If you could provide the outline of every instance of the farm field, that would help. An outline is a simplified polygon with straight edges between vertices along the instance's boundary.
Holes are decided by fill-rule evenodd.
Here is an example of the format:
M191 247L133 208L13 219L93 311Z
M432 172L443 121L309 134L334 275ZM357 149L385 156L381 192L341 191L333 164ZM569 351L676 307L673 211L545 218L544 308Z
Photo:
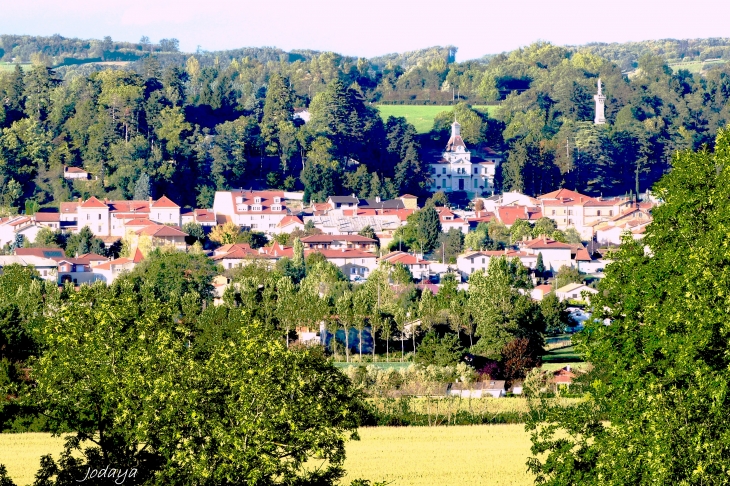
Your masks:
M14 70L16 65L17 64L13 63L0 62L0 73ZM21 68L24 70L26 70L30 68L30 64L20 64Z
M394 486L483 486L532 485L532 476L526 472L526 461L530 454L530 439L522 424L514 425L493 425L438 427L387 427L365 428L360 430L360 441L348 443L345 467L347 474L347 482L359 478L388 482Z
M425 133L431 130L433 126L433 120L439 113L453 109L450 105L376 105L384 121L390 116L403 117L410 123L413 124L418 133ZM492 114L498 107L497 105L483 106L473 105L474 109Z
M348 442L345 468L348 472L345 485L355 478L390 481L393 486L487 486L532 485L531 477L526 471L525 463L529 455L530 440L522 424L444 427L382 427L364 428L360 430L361 441ZM62 449L63 439L40 433L0 434L0 463L5 464L12 479L20 486L32 483L41 455L52 452L56 458Z
M698 61L671 63L667 65L675 72L679 70L687 70L693 73L698 74L710 66L720 64L727 62L727 61L720 59L716 60Z

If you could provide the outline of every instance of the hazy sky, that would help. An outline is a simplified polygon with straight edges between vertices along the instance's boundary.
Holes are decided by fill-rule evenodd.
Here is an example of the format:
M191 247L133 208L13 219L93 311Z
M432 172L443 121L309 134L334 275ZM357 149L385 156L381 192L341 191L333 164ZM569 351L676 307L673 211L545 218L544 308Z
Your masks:
M411 50L436 45L456 45L459 49L456 59L464 60L509 50L541 40L561 45L594 42L619 42L666 38L730 37L730 0L616 0L612 1L536 0L509 1L475 0L451 1L367 0L363 1L341 0L258 0L129 0L112 2L107 0L25 0L6 3L0 10L0 34L62 35L66 37L99 38L109 35L115 40L137 41L145 34L155 43L162 38L178 38L183 51L194 51L198 45L206 51L251 46L274 46L287 50L298 48L333 51L348 55L370 57L391 52Z

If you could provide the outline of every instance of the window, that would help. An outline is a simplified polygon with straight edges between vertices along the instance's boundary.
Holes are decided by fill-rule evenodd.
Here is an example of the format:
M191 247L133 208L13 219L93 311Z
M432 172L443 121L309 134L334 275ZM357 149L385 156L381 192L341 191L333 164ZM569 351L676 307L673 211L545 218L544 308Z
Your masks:
M100 214L98 214L98 220L101 220L102 219L102 215Z
M573 213L573 211L572 210L568 210L568 215L572 215Z
M609 216L612 216L613 215L613 211L611 209L609 212Z
M553 209L552 211L552 215L556 215L556 210Z
M281 198L279 197L274 197L274 203L278 203L277 204L281 202Z
M485 258L482 258L482 262L480 263L485 264Z
M444 188L446 188L446 180L444 179L442 183Z
M173 219L172 218L172 214L171 213L167 216L169 216L169 220Z
M254 202L258 204L261 203L261 197L255 197L254 200Z
M102 227L100 224L98 227L98 232L101 233L102 231Z
M442 174L446 174L446 168L442 168Z
M599 209L597 212L597 216L601 216L601 212Z
M90 214L87 214L87 220L90 220Z
M470 271L470 273L473 273L474 272L474 268L472 267Z
M269 228L271 229L276 227L276 225L274 224L269 224Z
M251 225L251 229L257 229L257 224L251 224L250 227Z
M260 218L260 219L264 219L265 217L265 215L261 215Z

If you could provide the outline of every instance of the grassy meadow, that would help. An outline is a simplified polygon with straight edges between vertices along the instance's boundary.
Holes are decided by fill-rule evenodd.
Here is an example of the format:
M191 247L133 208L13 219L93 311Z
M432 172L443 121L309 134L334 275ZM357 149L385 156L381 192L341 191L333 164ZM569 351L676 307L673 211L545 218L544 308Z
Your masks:
M384 121L390 116L403 117L416 128L418 133L425 133L431 130L433 126L433 120L438 114L444 111L448 111L453 108L448 105L376 105ZM489 113L491 115L499 106L478 106L476 105L472 107L477 110Z
M359 478L390 482L394 486L487 486L532 485L531 477L526 471L525 463L529 455L530 442L522 424L443 427L380 427L364 428L360 430L361 441L348 442L346 465L347 474L346 482ZM32 483L42 455L52 452L57 459L62 449L63 439L40 433L0 434L0 463L5 464L12 479L20 486Z

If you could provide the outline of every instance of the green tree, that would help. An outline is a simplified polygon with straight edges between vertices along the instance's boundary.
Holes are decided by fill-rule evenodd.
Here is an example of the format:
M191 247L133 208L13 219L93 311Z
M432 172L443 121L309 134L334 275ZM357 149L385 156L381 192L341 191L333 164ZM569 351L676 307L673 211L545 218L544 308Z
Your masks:
M583 283L583 277L579 271L575 268L571 266L561 266L556 275L555 274L554 287L557 289L562 287L571 283Z
M139 201L147 201L151 194L151 185L149 176L144 172L140 174L140 175L135 184L134 188L134 192L133 199Z
M416 220L416 242L419 250L423 253L431 253L438 245L439 237L441 233L442 229L438 213L433 206L430 205L415 213L417 215Z
M434 331L430 331L424 337L415 356L415 362L423 365L452 366L458 364L463 355L464 351L459 342L458 337L454 334L447 334L440 338Z
M193 221L185 222L182 227L182 231L189 235L185 238L186 240L186 244L191 245L197 242L203 243L205 241L206 237L205 231L202 225L198 223Z
M542 217L536 221L532 231L532 235L534 238L538 238L544 235L549 237L557 228L555 221L547 217Z
M540 304L540 308L546 327L546 333L550 335L555 335L564 333L569 326L574 325L574 322L567 311L567 301L560 301L553 291L544 296Z
M707 269L726 269L725 231L730 191L730 133L722 129L717 138L714 151L682 152L673 158L672 169L653 189L664 203L653 213L654 220L641 243L625 237L591 302L595 319L586 322L586 330L575 337L577 349L595 368L583 390L587 399L563 415L551 410L541 423L532 423L534 456L528 465L540 483L549 485L582 484L727 484L727 463L723 458L730 454L730 445L726 438L730 427L725 390L730 379L730 365L727 349L727 313L724 305L728 282ZM676 255L686 255L679 265Z
M447 263L456 264L456 258L462 253L465 237L461 231L455 228L451 228L448 232L440 233L438 240L439 245L436 249L436 251L441 247L443 259L442 263Z

